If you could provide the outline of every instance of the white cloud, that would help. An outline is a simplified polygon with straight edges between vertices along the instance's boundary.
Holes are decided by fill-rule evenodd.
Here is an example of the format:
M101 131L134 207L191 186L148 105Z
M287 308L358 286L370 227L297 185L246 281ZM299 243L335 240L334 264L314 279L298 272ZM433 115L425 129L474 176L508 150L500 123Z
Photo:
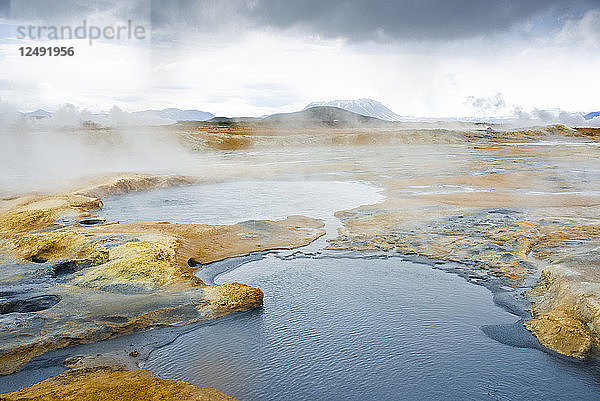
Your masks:
M188 32L179 42L153 47L149 44L99 43L90 46L77 41L63 43L75 46L76 56L69 58L25 58L17 55L17 42L0 44L3 80L10 82L12 87L0 87L0 95L25 110L71 103L94 111L107 110L115 104L124 110L171 107L202 109L221 115L260 115L283 111L293 111L316 99L355 98L370 97L380 101L401 115L434 116L464 116L508 112L511 107L477 102L500 93L508 100L529 110L557 108L586 111L600 108L597 73L600 69L600 52L596 51L599 43L600 10L591 10L578 19L569 19L558 33L532 34L536 28L528 28L528 35L522 36L516 31L461 40L385 44L372 42L350 43L340 39L328 39L303 35L295 30L257 29L232 37L212 38L204 33Z

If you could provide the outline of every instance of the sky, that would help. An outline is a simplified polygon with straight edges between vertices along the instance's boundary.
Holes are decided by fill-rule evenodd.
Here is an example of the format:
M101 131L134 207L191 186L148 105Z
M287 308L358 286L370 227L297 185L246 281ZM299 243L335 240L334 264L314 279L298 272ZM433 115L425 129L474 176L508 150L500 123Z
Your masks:
M379 100L399 115L429 117L506 116L552 109L587 112L600 109L600 0L421 0L342 1L322 0L289 1L273 0L98 0L94 1L0 0L0 103L26 112L40 108L54 110L66 103L95 112L111 109L115 105L126 111L172 107L201 110L227 116L253 116L299 110L312 101L364 98ZM63 46L74 47L74 56L21 57L19 47ZM124 37L89 39L90 25L111 33L126 26L143 27L144 37ZM48 38L49 27L79 27L85 20L87 38ZM18 35L32 26L34 37ZM45 27L39 39L37 28Z

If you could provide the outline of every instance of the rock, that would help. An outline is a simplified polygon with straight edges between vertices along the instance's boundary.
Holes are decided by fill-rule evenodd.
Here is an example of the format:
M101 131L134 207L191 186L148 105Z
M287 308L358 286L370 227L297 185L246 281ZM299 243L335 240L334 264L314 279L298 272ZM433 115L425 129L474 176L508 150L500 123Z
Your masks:
M146 370L137 370L131 371L119 366L90 368L70 370L55 377L43 381L30 387L17 391L0 395L0 400L12 401L16 400L73 401L112 400L110 401L159 400L163 401L188 400L206 401L213 400L235 400L235 398L228 396L213 388L207 387L201 388L182 381L166 380L154 378L151 372Z
M0 302L0 314L16 313L35 312L41 311L50 308L58 303L61 298L55 295L41 295L24 299L16 299Z
M262 305L264 295L261 290L241 283L234 282L228 284L206 287L204 291L208 300L214 305L219 312L228 311L234 311L248 309Z
M576 312L572 309L566 308L561 308L537 316L525 323L526 328L532 332L541 344L561 354L578 358L583 358L588 356L594 342L592 334L585 324L580 321L576 316Z

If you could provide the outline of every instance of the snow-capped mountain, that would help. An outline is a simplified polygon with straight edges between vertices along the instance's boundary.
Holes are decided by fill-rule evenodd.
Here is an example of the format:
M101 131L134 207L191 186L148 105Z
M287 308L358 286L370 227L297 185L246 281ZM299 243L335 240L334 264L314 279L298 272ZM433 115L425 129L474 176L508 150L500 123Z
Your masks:
M26 116L34 118L45 118L49 117L53 115L53 113L47 111L42 109L39 109L32 112L25 113Z
M169 108L161 110L147 110L135 112L134 114L143 115L148 115L165 119L169 119L175 121L203 121L208 120L215 117L212 113L196 110L182 110L175 108Z
M591 112L585 115L584 116L585 120L590 120L597 117L600 117L600 111L595 111L597 112Z
M354 100L337 100L317 102L313 102L307 105L304 109L306 109L317 106L329 106L336 107L362 115L381 119L389 121L397 121L401 119L401 117L379 102L375 100L366 98Z

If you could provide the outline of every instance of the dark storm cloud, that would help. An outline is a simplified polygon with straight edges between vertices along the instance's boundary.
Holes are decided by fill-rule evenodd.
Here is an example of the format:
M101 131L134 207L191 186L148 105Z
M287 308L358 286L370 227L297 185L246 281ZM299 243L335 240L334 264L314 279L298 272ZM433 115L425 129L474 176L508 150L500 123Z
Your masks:
M72 0L51 1L47 0L15 0L9 1L5 0L0 0L0 4L5 1L11 4L10 16L14 19L34 23L44 23L49 24L81 22L84 19L88 19L93 16L101 14L119 19L148 19L151 5L151 0L96 0L92 1Z
M0 20L7 20L10 16L10 0L0 0Z
M145 20L150 12L153 32L159 38L171 39L183 36L190 32L217 33L238 33L248 28L268 28L281 29L298 28L309 33L329 37L340 37L357 41L378 39L387 40L438 40L463 38L504 32L514 25L524 22L535 16L550 12L557 16L566 15L579 16L591 8L600 8L600 0L379 0L295 0L98 0L92 1L70 0L59 1L39 0L13 0L11 13L14 18L46 21L54 23L80 20L95 14L113 15L121 19ZM0 0L0 16L9 8L10 0Z
M324 0L285 1L279 0L240 0L226 1L204 0L185 0L167 1L152 0L152 23L158 31L171 31L185 27L197 31L208 31L234 25L285 29L294 27L303 28L312 33L328 37L341 37L354 40L389 39L393 40L412 39L455 39L504 32L514 25L544 13L552 12L558 15L580 15L588 9L600 6L600 0L448 0L383 0L379 1L357 0L338 1Z

